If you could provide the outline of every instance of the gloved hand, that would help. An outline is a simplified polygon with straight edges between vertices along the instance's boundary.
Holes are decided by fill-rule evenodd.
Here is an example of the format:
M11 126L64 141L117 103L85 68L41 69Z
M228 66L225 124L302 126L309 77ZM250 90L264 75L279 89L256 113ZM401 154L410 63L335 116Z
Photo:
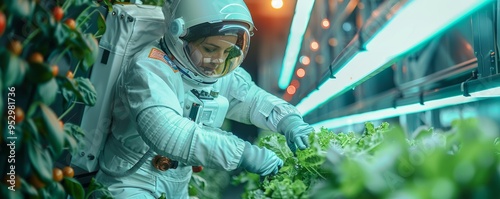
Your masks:
M297 147L302 150L306 149L309 145L308 138L310 133L315 130L309 124L305 123L301 117L297 115L291 115L282 119L279 123L277 127L278 131L285 135L287 142L287 144L291 151L295 154Z
M277 174L279 170L283 165L283 161L278 157L277 157L275 153L265 148L259 148L258 146L252 145L248 142L245 142L245 147L240 162L239 167L245 169L250 172L258 174L262 176L266 176L271 174L273 175Z

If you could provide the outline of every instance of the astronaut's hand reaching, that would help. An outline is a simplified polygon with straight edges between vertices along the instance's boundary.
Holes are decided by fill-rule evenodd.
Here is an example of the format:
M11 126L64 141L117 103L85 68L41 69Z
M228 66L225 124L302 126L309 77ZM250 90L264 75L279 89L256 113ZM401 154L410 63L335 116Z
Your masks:
M296 115L292 115L282 119L278 125L278 130L286 136L287 144L291 151L295 154L297 147L302 150L306 149L309 145L308 139L310 134L315 130L310 125L304 122L302 118Z
M265 148L260 148L254 145L252 145L248 142L245 142L245 146L240 162L239 167L245 169L250 172L258 174L262 176L273 175L277 174L279 170L283 165L283 161L278 157L277 157L275 153Z

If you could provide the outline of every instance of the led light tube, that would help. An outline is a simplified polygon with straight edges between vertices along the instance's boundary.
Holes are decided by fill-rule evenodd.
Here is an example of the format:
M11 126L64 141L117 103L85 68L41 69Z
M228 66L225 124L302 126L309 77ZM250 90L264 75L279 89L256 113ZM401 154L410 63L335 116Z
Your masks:
M412 0L402 7L387 24L374 36L370 39L366 45L366 51L358 53L335 75L336 79L329 79L312 92L298 103L297 107L302 114L304 116L325 103L335 96L339 95L356 84L360 84L364 80L378 70L384 69L388 62L421 44L448 28L458 21L492 0Z
M292 79L294 67L299 53L305 32L306 28L307 28L311 13L315 0L298 0L295 9L295 13L293 17L287 44L280 74L278 82L278 86L282 89L286 89Z
M346 85L352 85L364 78L368 75L373 72L381 66L390 61L384 54L371 53L364 51L356 54L346 65L353 68L363 68L363 70L340 70L336 75L336 79L330 79L321 85L307 96L296 106L298 110L303 114L301 115L306 115L319 106L320 106L332 98L337 94L342 92L346 89Z
M489 99L486 97L500 97L500 87L496 87L476 92L471 92L469 97L464 97L463 95L455 96L439 99L427 101L422 105L419 103L401 106L394 108L388 108L364 113L356 114L351 115L333 119L323 121L310 125L316 129L319 129L320 127L331 128L335 128L339 127L353 124L357 124L369 121L376 120L385 119L402 115L409 114L451 106L467 103L473 102L485 99Z

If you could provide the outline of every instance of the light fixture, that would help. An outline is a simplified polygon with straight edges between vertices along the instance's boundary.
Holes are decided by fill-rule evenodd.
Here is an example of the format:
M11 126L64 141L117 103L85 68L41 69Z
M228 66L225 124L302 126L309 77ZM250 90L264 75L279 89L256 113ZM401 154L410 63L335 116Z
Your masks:
M292 21L289 35L284 57L283 59L281 71L278 82L278 86L282 89L287 88L292 78L295 64L299 53L301 49L301 46L306 28L307 28L311 13L315 0L298 0L296 4L295 11Z
M362 45L366 44L365 49L360 50L344 63L339 63L340 69L334 74L335 78L331 78L324 82L297 104L297 108L301 111L302 115L306 115L331 99L360 84L365 80L386 68L393 61L447 29L466 16L488 3L492 2L492 0L410 0L402 6L386 24L376 33L368 39ZM387 17L379 15L378 17Z
M310 125L318 129L321 127L330 128L335 128L353 124L357 124L374 120L378 120L390 118L406 114L409 114L426 111L451 106L468 103L486 99L484 96L493 97L500 97L500 87L496 87L470 93L471 97L465 97L461 95L427 101L423 104L417 103L401 106L394 108L387 108L379 110L346 116L323 121L316 123Z
M337 73L336 78L329 80L325 82L303 99L300 103L296 105L297 109L303 114L301 115L306 115L319 106L323 105L325 102L334 97L338 94L348 89L345 85L352 85L360 81L364 78L369 74L373 72L380 66L388 62L389 61L385 56L381 56L376 53L371 53L364 51L366 52L360 52L351 60L346 64L353 68L363 68L363 70L341 70Z
M411 0L400 9L384 28L371 38L366 45L367 51L383 51L390 56L395 56L403 54L420 45L439 34L487 3L493 2L491 0Z

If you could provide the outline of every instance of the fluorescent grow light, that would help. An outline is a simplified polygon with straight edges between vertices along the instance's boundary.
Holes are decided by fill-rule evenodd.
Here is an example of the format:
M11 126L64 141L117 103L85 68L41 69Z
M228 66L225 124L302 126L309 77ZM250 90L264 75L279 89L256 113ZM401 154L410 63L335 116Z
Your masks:
M465 97L462 95L427 101L422 105L418 103L407 105L402 106L394 108L388 108L369 112L351 115L333 119L323 121L310 125L318 129L321 127L330 128L335 128L339 127L353 124L357 124L369 121L376 120L385 119L402 115L409 114L451 106L478 101L484 99L488 99L484 96L493 97L500 97L500 87L492 88L480 91L470 93L471 97Z
M301 48L301 44L303 40L304 34L307 27L315 0L298 0L295 9L295 13L293 17L289 35L281 70L280 76L278 82L278 86L282 89L287 88L292 78L294 67L299 53Z
M415 47L427 41L450 27L454 24L486 4L492 2L492 0L411 0L399 10L383 29L374 36L366 45L367 51L383 51L391 56L396 56L405 53Z
M363 68L363 70L340 70L336 75L336 79L330 79L321 85L302 100L296 107L303 115L307 114L319 106L320 106L332 98L337 94L345 90L347 85L352 85L376 70L380 66L390 61L383 55L375 53L363 52L359 52L346 64L353 68Z
M366 51L358 53L335 74L336 79L329 79L297 104L297 106L302 115L306 115L332 98L342 93L356 84L361 83L368 75L373 75L375 71L383 69L382 67L395 58L407 52L440 33L451 26L458 21L493 0L411 0L399 10L389 22L376 34L370 39L366 45Z

